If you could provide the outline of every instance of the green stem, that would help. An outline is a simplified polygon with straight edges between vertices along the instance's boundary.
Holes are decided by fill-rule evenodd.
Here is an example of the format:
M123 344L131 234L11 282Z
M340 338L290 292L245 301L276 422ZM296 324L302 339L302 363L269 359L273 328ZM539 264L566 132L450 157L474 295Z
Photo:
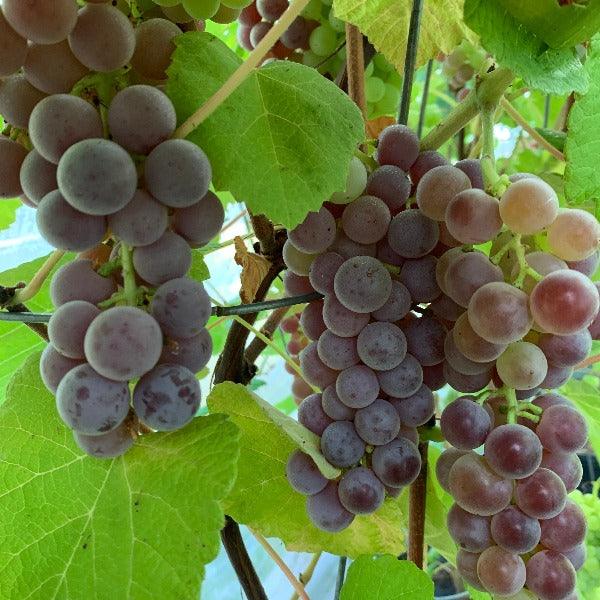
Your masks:
M10 305L15 305L24 303L34 297L38 292L54 268L61 259L65 255L65 251L61 250L55 250L46 260L28 284L24 288L18 289L15 293Z
M124 284L124 298L129 306L137 306L138 302L138 289L135 278L135 273L133 265L133 256L132 249L125 243L121 242L120 252L122 265L122 273Z
M496 170L495 163L494 147L495 143L494 136L495 114L495 105L482 107L481 113L482 133L482 145L481 164L483 175L485 191L493 195L496 187L500 179Z
M502 391L507 402L507 423L512 424L516 423L518 410L518 402L516 397L516 393L515 389L510 388L506 388Z
M525 418L535 423L539 423L540 419L540 417L536 415L532 414L527 411L518 411L516 414L517 417L520 417Z
M466 126L472 119L476 117L482 105L497 103L513 80L515 75L509 69L499 68L491 72L481 76L476 88L461 102L453 109L447 117L421 140L421 151L435 150Z

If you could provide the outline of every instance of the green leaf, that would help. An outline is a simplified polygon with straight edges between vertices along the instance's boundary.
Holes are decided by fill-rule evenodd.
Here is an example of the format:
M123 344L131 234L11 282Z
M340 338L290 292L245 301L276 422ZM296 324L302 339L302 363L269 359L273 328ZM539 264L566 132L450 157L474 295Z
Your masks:
M586 71L590 79L589 89L585 95L577 97L569 113L567 138L565 146L566 165L565 172L565 182L567 198L571 204L580 204L592 198L596 199L600 198L600 173L597 167L597 157L600 150L600 121L598 117L598 104L600 100L600 36L596 36L591 44L585 66Z
M388 61L394 65L399 72L403 72L406 53L406 44L412 7L412 2L405 0L334 0L334 14L339 18L357 25L379 52L385 55ZM433 2L424 2L417 59L417 65L424 64L440 52L449 53L465 39L473 42L476 38L463 21L463 0L437 0Z
M219 531L225 521L219 503L232 486L239 449L237 428L223 416L201 417L179 432L144 435L124 457L110 460L98 460L85 456L76 448L71 433L57 417L54 399L44 388L37 373L38 355L31 357L10 383L6 402L0 409L0 436L2 440L0 480L4 483L0 499L0 598L79 600L85 598L148 600L174 600L198 598L205 565L216 557L219 546Z
M589 84L588 77L573 49L549 49L547 45L513 17L510 13L495 0L465 0L464 14L465 22L480 36L482 45L492 53L501 65L509 68L522 77L528 86L548 93L563 94L571 91L584 92Z
M23 323L0 321L0 403L3 398L7 383L12 376L30 354L44 348L45 342ZM39 269L48 257L46 256L30 262L25 263L13 269L0 273L0 285L7 287L12 286L20 282L28 282ZM48 312L52 310L52 305L49 294L50 281L51 277L48 277L34 298L27 302L28 308L33 312ZM73 254L64 256L55 269L72 260Z
M263 535L277 537L285 542L288 549L315 552L322 550L352 557L362 554L383 553L399 554L404 550L402 514L398 500L388 499L374 515L357 517L349 528L340 533L332 534L321 531L311 524L306 514L305 498L291 489L285 477L285 465L290 454L297 446L263 411L243 386L227 383L215 386L208 399L208 405L211 412L227 413L241 431L241 452L238 467L238 477L231 493L224 501L224 510L238 521L259 530Z
M394 556L388 555L379 556L361 556L353 562L349 568L345 581L340 594L340 600L412 600L416 598L420 600L433 600L434 592L434 584L428 574L418 568L414 563L404 560L399 560Z
M589 429L589 441L596 455L600 457L600 405L598 401L599 395L598 388L585 381L573 379L572 378L560 391L575 404L581 413L585 416Z
M591 38L600 27L600 0L588 0L584 2L575 2L561 5L557 0L529 0L525 2L521 0L500 0L500 4L504 5L514 17L550 46L555 48L566 47L571 47Z
M217 190L228 190L238 199L245 202L252 212L266 215L276 222L291 228L301 222L309 211L316 211L333 192L344 187L350 162L357 144L364 139L364 126L359 109L340 89L313 69L291 62L277 61L253 72L227 100L188 137L208 154L213 170L213 184ZM207 33L188 33L177 38L166 91L175 104L180 122L186 119L214 94L242 62L224 43Z
M535 130L547 141L555 148L562 152L564 149L567 134L562 131L557 131L552 129L546 128L536 127Z
M17 210L22 204L19 199L4 199L0 201L0 230L3 230L7 228L14 222Z
M192 250L192 264L187 276L192 279L199 281L204 281L210 278L210 273L203 254L200 250Z

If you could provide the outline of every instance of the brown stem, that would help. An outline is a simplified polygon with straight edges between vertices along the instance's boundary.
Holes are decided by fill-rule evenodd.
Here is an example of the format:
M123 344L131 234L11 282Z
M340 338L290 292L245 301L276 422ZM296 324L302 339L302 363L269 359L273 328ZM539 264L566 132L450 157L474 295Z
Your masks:
M562 107L555 124L554 129L560 131L567 131L569 113L575 101L575 94L571 93L567 98L565 102Z
M48 332L46 324L40 323L26 323L26 326L43 339L47 342L49 342ZM15 304L7 308L8 312L30 312L28 308L23 304Z
M282 307L272 312L261 329L261 331L266 338L271 339L280 323L288 312L290 307ZM266 347L266 343L256 336L248 346L245 352L245 362L250 365L254 364L258 357Z
M421 457L421 469L419 475L410 488L409 505L409 528L408 559L415 563L418 568L422 569L424 565L424 544L425 546L424 534L426 503L426 490L428 463L427 457L428 449L428 442L423 442L419 444L419 449Z
M249 557L242 538L238 524L231 517L226 516L225 526L221 531L221 537L228 556L234 568L248 600L268 600L267 596Z
M363 37L358 27L346 22L346 45L347 59L348 93L350 97L357 105L361 111L365 120L366 118L366 101L364 81L364 76L365 66L363 48Z
M367 37L363 35L363 64L367 67L377 52L374 47L369 41ZM348 70L346 64L344 65L335 81L336 85L346 92L348 92Z

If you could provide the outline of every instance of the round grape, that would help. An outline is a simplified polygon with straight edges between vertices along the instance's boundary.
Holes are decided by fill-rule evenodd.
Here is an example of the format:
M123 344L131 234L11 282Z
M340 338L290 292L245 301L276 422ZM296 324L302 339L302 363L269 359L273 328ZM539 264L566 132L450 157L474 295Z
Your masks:
M456 448L464 450L476 449L484 443L492 427L490 416L485 408L475 402L473 398L466 396L457 398L445 408L441 415L440 424L442 433L447 441Z
M142 22L135 28L135 50L131 60L132 67L144 78L161 81L167 78L166 71L170 64L172 54L175 49L174 38L182 33L178 26L167 19L153 18Z
M6 20L15 31L22 37L39 44L54 44L65 39L75 26L77 19L77 4L75 0L54 0L50 2L46 0L3 0L2 11Z
M539 468L529 477L517 482L515 490L516 503L524 513L535 519L548 519L556 516L565 508L567 497L567 492L563 482L555 473L545 468Z
M531 475L540 467L542 456L542 446L536 435L529 428L516 424L506 424L495 428L486 438L484 449L484 455L490 467L499 475L508 479L521 479Z
M588 426L583 416L575 409L569 406L563 405L555 405L544 409L539 423L536 429L536 433L545 449L554 452L578 452L585 444L588 437Z
M464 172L450 165L444 165L435 167L427 172L419 181L416 190L416 201L423 214L431 219L438 221L444 221L447 207L450 202L458 193L471 188L470 180Z
M381 399L377 399L365 408L358 409L354 418L354 422L356 430L359 435L366 443L371 445L380 446L392 441L398 435L400 428L400 418L393 405L386 401Z
M421 458L417 446L405 438L398 438L385 445L376 447L373 452L372 457L372 466L373 470L379 479L386 485L395 488L406 486L411 484L418 477L421 467Z
M500 231L502 227L499 211L499 204L497 200L480 189L468 189L457 194L447 205L445 215L445 222L449 232L454 238L465 244L481 244L493 239Z
M466 511L456 504L453 504L448 513L447 518L447 523L448 531L453 540L460 548L470 552L480 552L493 545L490 529L490 518L472 514Z
M95 458L104 459L112 459L124 454L134 445L134 437L126 420L121 425L109 432L99 435L88 435L75 431L73 433L74 440L78 447L87 454Z
M518 554L510 552L498 546L492 546L482 552L478 560L477 567L477 573L480 581L488 592L502 596L509 596L516 593L523 588L526 578L526 569L525 564L522 559Z
M529 390L538 387L543 383L548 371L548 364L545 356L539 347L529 342L516 342L510 345L498 359L496 365L498 375L504 384L518 390Z
M209 191L200 201L188 207L176 209L173 213L171 223L174 231L185 239L191 247L195 248L204 246L217 236L223 226L225 216L223 205L217 196L213 192Z
M352 466L359 462L365 451L365 443L359 436L353 423L349 421L335 421L326 427L322 434L320 443L321 451L327 460L333 465L340 468L344 468Z
M392 284L390 274L377 259L366 256L361 256L347 259L337 271L334 280L335 293L339 301L348 309L360 313L369 313L382 307L390 297Z
M346 529L353 521L354 515L344 508L339 499L337 482L330 481L324 489L320 492L307 498L306 506L308 515L313 524L321 530L333 533Z
M509 506L502 511L494 515L491 520L491 535L495 543L499 546L510 552L522 554L532 551L538 545L541 534L541 528L537 519L527 515L515 506Z
M356 348L358 355L365 365L377 371L384 371L392 369L400 364L405 357L407 345L405 336L401 329L392 323L382 322L373 322L366 326L359 335L356 341Z
M388 241L391 248L400 256L406 258L420 258L430 253L439 241L439 226L435 221L425 216L418 209L409 209L401 212L394 217L389 225L388 236Z
M567 558L559 553L548 550L542 550L530 558L527 564L527 576L526 583L528 588L542 600L565 600L575 590L576 574L575 570Z
M286 466L286 477L292 488L296 491L304 495L313 495L322 491L329 482L321 473L312 458L308 455L299 450L295 450L289 457Z
M82 360L69 358L61 354L49 343L44 349L40 358L40 374L43 382L49 391L55 394L60 382L68 372L84 362Z
M385 497L385 490L384 486L371 470L365 467L356 467L345 473L339 482L338 492L340 501L345 508L350 512L354 514L370 514L376 511L381 505Z
M585 259L597 252L600 241L600 225L593 215L581 209L561 209L548 231L548 244L553 254L565 260L572 261L577 261Z
M145 246L133 248L133 263L136 273L145 281L156 286L173 279L185 276L191 266L192 260L192 255L190 247L184 239L171 231L167 230L157 241Z
M342 216L342 227L346 235L352 240L361 244L370 244L375 243L382 239L387 233L391 218L390 211L386 204L381 200L373 196L361 196L346 206Z
M302 223L289 231L288 236L291 243L300 251L307 254L312 254L324 252L335 240L336 228L335 220L333 216L326 208L322 207L318 212L309 212L307 216Z

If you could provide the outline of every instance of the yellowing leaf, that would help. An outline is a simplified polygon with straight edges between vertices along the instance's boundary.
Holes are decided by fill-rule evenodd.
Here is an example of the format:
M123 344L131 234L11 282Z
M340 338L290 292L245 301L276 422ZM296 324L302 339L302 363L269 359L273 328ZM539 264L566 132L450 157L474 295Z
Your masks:
M404 67L407 38L413 1L409 0L334 0L334 12L337 17L357 25L375 47L380 52L401 72ZM421 25L417 64L421 66L440 52L448 53L465 39L476 40L475 34L463 23L463 8L464 0L426 0L424 4Z

